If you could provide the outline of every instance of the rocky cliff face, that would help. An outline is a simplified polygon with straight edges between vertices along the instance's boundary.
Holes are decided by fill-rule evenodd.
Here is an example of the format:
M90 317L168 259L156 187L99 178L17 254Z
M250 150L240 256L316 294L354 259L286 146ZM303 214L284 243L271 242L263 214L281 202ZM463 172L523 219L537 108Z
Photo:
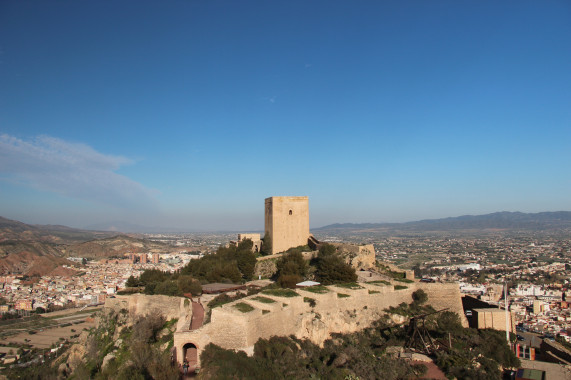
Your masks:
M154 378L176 378L176 368L170 366L169 349L172 345L172 334L178 329L184 330L184 326L189 326L192 315L192 307L189 300L181 297L136 294L107 299L105 306L97 315L95 328L91 332L83 331L77 343L71 346L67 355L62 355L54 365L56 365L61 379L72 377L79 379L94 378L92 371L93 365L97 370L96 378L144 378L133 375L133 364L136 368L135 371L168 371L160 377L155 373L150 376Z

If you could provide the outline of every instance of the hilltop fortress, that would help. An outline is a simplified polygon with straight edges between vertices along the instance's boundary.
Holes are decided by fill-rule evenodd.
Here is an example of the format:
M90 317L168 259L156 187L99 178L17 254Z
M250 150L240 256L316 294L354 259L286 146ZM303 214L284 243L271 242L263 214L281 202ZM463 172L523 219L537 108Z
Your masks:
M416 282L404 289L395 290L394 285L360 283L358 288L347 288L336 286L328 286L325 293L316 293L302 288L279 295L270 291L247 297L212 309L211 322L196 330L177 331L174 336L177 360L181 361L185 359L200 366L200 352L210 342L227 349L240 350L252 355L255 342L261 338L268 339L273 336L288 336L293 335L301 339L308 339L321 346L333 333L350 333L369 327L385 313L386 308L398 305L403 302L410 303L412 299L412 293L418 289L422 289L427 293L430 304L437 309L447 308L461 315L463 326L468 327L467 319L463 316L460 292L457 284L433 284Z
M174 334L173 354L180 364L186 359L193 367L200 368L200 354L207 344L212 343L227 349L240 350L252 355L255 342L262 338L266 339L276 336L293 336L321 345L334 333L350 333L369 327L386 313L384 309L412 301L412 293L421 288L428 296L428 302L436 309L446 309L458 313L464 326L469 325L463 313L460 291L457 284L443 284L423 283L413 280L405 283L394 280L376 280L360 275L361 281L356 285L333 285L321 288L269 289L210 310L210 321L204 324L205 310L200 300L176 299L169 303L160 298L161 309L171 316L178 316L177 330ZM313 250L302 255L308 260L315 256L320 243L309 233L308 197L272 197L265 200L265 243L271 242L271 255L259 257L256 267L256 275L268 276L275 272L275 261L289 248L307 245ZM375 252L372 244L359 246L347 244L335 244L345 260L361 273L367 273L360 270L372 269L371 276L375 270ZM153 303L149 296L119 296L113 302L105 305L111 307L120 307L141 313ZM253 250L258 251L263 243L256 234L240 234L238 241L247 238L254 242ZM404 271L386 264L382 265L393 271ZM413 274L407 271L406 278L410 280Z

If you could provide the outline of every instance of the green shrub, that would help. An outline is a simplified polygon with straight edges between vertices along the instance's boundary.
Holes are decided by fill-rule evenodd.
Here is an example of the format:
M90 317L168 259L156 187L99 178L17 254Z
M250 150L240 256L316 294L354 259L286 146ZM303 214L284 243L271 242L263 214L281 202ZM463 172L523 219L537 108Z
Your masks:
M307 303L309 303L309 304L311 307L315 307L316 305L316 300L312 298L308 297L304 297L303 301Z
M278 277L277 283L280 287L285 288L294 289L296 288L296 284L301 282L303 280L302 277L296 274L283 274Z
M312 286L301 288L304 290L310 292L319 294L323 294L328 292L330 291L326 286L322 285L318 285L316 286Z
M258 296L251 298L256 301L268 304L275 303L276 301L270 298L265 297L261 296Z
M177 283L181 293L190 293L194 296L198 296L202 294L202 287L199 281L195 279L189 275L180 275L178 278Z
M337 293L337 297L340 298L346 298L350 297L350 295L342 293Z
M369 289L368 294L377 294L381 292L374 290L370 290Z
M340 287L350 289L354 289L352 290L358 289L362 289L364 288L354 282L349 282L351 283L344 283L336 284L337 287Z
M357 280L357 275L354 268L349 264L345 263L344 259L337 253L335 247L327 243L321 246L318 256L315 260L316 264L316 270L315 274L316 280L325 285L332 284L353 282Z
M403 285L395 285L394 288L395 290L399 290L408 289L408 287Z
M265 294L280 297L293 297L298 296L300 295L296 292L290 289L267 289L262 291L263 294Z
M217 296L208 303L207 306L211 309L237 300L246 297L246 294L242 293L238 293L234 296L230 296L224 293Z
M284 275L295 275L303 277L306 275L308 267L307 262L303 257L302 253L298 250L294 249L290 249L290 251L282 256L276 263L277 273L277 277Z
M412 293L412 296L414 303L420 305L426 303L428 299L428 296L424 290L420 289L419 289Z
M234 305L232 306L241 312L244 313L250 312L254 310L254 307L246 303L242 302L241 302Z

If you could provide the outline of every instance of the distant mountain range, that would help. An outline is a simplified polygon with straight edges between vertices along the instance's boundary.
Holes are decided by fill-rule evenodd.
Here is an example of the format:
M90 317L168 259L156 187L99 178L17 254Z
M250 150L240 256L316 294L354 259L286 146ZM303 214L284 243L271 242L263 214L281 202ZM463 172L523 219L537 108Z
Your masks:
M455 232L467 230L478 231L494 230L525 231L538 231L571 230L571 211L560 211L556 212L525 213L517 212L499 212L482 215L468 215L438 219L433 219L402 223L355 223L333 224L311 230L317 232L352 231L389 232L393 231L426 232L436 231L443 232Z
M180 229L169 228L161 227L153 227L145 226L123 221L114 221L107 223L93 224L85 227L86 230L91 230L112 232L135 233L174 233L181 232Z
M7 240L16 240L37 241L68 244L72 243L113 236L118 234L118 232L100 231L77 229L59 225L31 225L5 218L0 217L0 241Z
M127 235L117 232L85 230L56 225L31 225L0 217L0 274L13 273L42 275L50 273L60 273L64 264L70 264L65 258L71 256L97 258L120 256L127 252L148 252L152 250L170 251L172 246L143 239L136 235ZM516 212L501 212L478 216L467 215L463 216L403 223L388 223L334 224L311 230L318 235L334 234L342 237L351 235L374 236L423 235L442 233L451 234L481 234L501 232L526 232L571 235L571 211L526 213Z

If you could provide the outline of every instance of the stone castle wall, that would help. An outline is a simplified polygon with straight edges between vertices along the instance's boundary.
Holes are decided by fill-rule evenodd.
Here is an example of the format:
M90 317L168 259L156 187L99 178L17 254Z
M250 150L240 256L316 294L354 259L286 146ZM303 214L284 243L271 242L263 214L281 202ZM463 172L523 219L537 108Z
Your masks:
M189 299L181 297L175 297L159 295L132 294L134 295L119 295L114 298L106 298L104 307L113 309L117 311L124 309L128 310L130 319L133 320L140 316L145 316L154 313L159 313L164 316L167 321L178 317L177 330L184 330L185 326L189 326L192 316L192 307Z
M261 238L259 233L240 233L242 234L238 234L238 240L235 245L237 246L240 242L247 239L251 240L253 244L252 249L253 252L260 252L260 251L262 247L262 243Z
M414 283L405 285L410 286L412 292L418 289L424 290L428 296L428 303L437 310L447 309L458 314L460 318L463 327L469 327L467 318L464 314L462 302L462 296L457 283L430 283L416 282Z
M364 283L360 289L350 289L333 286L328 287L330 291L324 294L318 294L302 289L296 290L300 297L279 297L271 295L259 294L276 302L267 304L256 300L254 295L212 310L211 322L194 331L175 334L174 344L180 354L185 343L193 343L200 351L210 342L227 349L242 350L249 354L253 353L254 344L261 338L267 339L273 336L285 336L294 335L299 338L309 340L320 345L334 333L348 333L357 331L370 326L383 315L386 308L397 305L403 302L408 303L412 302L412 292L422 288L428 295L430 304L438 310L446 308L459 314L462 320L463 326L467 326L462 307L458 284L432 284L418 283L406 284L407 289L397 290L391 285L377 285ZM233 306L241 302L251 305L255 310L245 313L240 311ZM315 300L315 307L304 301L304 297ZM348 295L340 298L338 294Z
M489 328L502 331L506 331L506 313L505 309L493 308L477 308L473 309L474 317L477 322L477 329L484 329ZM507 313L508 320L507 325L511 332L515 332L515 319L512 311Z
M265 199L265 234L271 237L272 250L272 254L283 252L290 248L308 244L309 232L309 221L308 196L296 197L286 196L288 197L271 197Z

